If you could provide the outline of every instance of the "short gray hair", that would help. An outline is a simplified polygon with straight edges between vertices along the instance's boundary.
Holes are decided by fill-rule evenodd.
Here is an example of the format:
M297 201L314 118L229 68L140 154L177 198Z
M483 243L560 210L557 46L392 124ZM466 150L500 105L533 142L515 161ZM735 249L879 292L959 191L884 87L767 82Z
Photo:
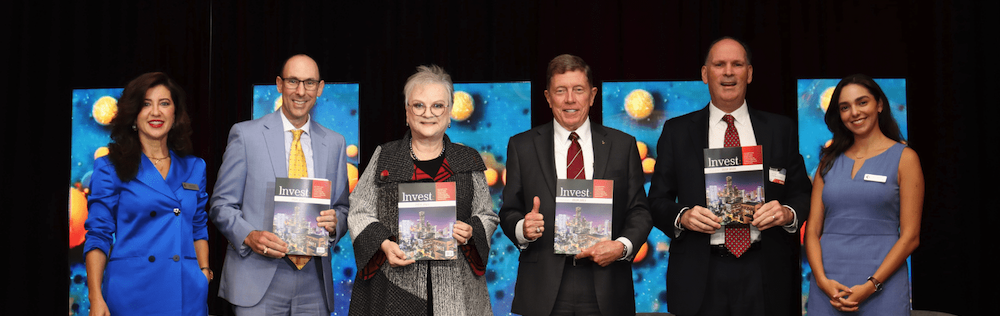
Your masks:
M423 65L416 67L417 71L407 79L404 89L404 105L409 103L408 102L409 95L415 87L430 84L442 84L446 89L448 93L448 107L453 104L454 87L450 76L442 67L432 64L428 66Z

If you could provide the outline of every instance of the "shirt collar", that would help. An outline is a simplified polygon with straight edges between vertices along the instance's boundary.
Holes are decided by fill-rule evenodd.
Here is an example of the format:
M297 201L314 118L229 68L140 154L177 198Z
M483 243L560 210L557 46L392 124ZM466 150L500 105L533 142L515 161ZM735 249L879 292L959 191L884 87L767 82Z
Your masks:
M563 141L568 141L571 132L565 128L560 124L556 121L553 121L554 129L554 135L556 139ZM581 140L586 140L590 139L591 132L589 116L585 121L580 127L575 130Z
M282 120L283 131L291 131L297 129L287 118L284 113L280 113L279 117L280 116ZM310 114L304 125L299 129L303 130L305 134L310 134L311 116Z
M745 100L744 100L743 104L738 108L732 112L728 113L734 117L734 124L749 124L749 114L747 104ZM709 123L714 124L718 122L724 122L722 119L726 113L719 109L714 104L710 104L709 109Z

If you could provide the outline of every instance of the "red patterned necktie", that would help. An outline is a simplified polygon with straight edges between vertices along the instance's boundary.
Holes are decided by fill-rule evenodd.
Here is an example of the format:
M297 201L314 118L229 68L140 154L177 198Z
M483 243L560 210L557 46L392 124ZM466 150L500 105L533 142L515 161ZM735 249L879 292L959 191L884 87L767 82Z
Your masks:
M586 179L585 175L583 158L581 146L578 141L579 137L575 132L572 132L569 138L572 142L567 153L567 179Z
M749 225L733 223L725 226L725 246L732 254L738 258L749 248L751 242L750 238ZM738 133L734 124L734 117L727 113L722 119L727 123L727 127L725 135L724 147L740 147L740 141Z

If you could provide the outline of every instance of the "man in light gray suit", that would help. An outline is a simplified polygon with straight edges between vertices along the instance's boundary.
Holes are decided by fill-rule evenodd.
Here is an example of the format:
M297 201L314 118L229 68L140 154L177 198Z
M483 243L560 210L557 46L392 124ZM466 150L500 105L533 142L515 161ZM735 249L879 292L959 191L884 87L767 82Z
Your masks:
M329 179L332 183L330 209L323 211L316 221L330 233L331 248L347 232L348 188L344 137L312 120L309 114L324 87L316 61L305 55L296 55L288 59L276 81L278 91L282 94L280 110L255 120L238 123L232 127L208 214L218 229L229 241L220 283L219 296L231 302L237 315L327 315L335 308L330 259L323 257L286 256L287 244L271 232L273 217L274 178L289 176L290 154L301 149L302 155L292 158L299 162L304 157L308 177Z

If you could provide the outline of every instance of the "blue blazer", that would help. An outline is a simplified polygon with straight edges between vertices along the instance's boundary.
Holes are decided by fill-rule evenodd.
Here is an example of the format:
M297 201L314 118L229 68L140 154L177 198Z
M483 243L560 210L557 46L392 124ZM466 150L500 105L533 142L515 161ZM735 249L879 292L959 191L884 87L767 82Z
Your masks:
M109 255L103 278L102 290L111 313L115 315L206 315L208 283L197 262L194 240L208 240L205 206L208 199L206 191L205 161L192 155L180 158L171 150L171 167L165 180L150 160L143 154L136 178L125 183L119 179L115 168L107 157L101 157L95 162L88 205L89 214L84 226L87 230L84 254L96 248Z
M217 228L229 241L220 283L219 296L238 306L254 306L259 302L270 284L278 264L285 264L282 260L261 256L242 243L252 230L272 230L274 183L276 177L287 177L287 158L285 154L283 129L280 110L260 118L235 124L230 131L227 146L212 197L209 213ZM310 126L315 178L324 178L332 181L330 209L336 209L338 221L336 237L331 247L347 232L348 194L346 143L343 136L320 125L313 119ZM331 263L329 259L320 260L328 309L334 311L334 295Z

